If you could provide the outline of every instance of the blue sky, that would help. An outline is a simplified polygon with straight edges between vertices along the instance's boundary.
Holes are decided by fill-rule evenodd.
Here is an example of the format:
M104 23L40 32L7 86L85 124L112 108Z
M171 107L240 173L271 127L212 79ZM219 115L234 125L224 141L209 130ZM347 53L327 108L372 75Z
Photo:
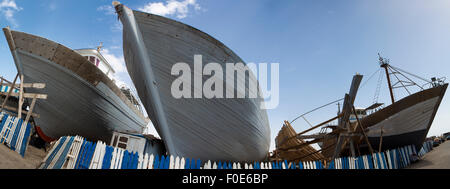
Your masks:
M439 0L431 1L424 0L370 1L358 0L338 1L313 1L287 0L283 1L255 0L228 0L224 1L212 0L178 0L177 8L170 9L166 0L137 0L129 1L124 0L120 2L131 8L157 11L165 16L193 26L211 35L228 46L246 62L263 63L280 63L280 103L277 109L268 110L273 139L285 120L290 120L303 113L316 107L343 97L348 90L353 74L358 73L365 75L363 82L378 69L377 52L390 59L392 65L427 78L438 76L450 77L450 1ZM125 83L132 84L123 64L121 25L111 10L111 0L79 0L75 1L63 0L36 0L32 1L18 0L0 0L0 21L1 27L9 26L13 29L45 37L74 49L95 47L102 41L108 58L118 72L117 78ZM450 131L450 102L446 94L429 134L436 135ZM0 74L12 80L16 72L11 55L4 37L0 37ZM378 75L376 75L362 87L356 101L357 106L366 107L372 103L377 83ZM335 115L338 106L333 105L306 117L311 123L318 123ZM383 80L379 101L390 103L385 80ZM300 119L293 124L294 128L299 131L310 127ZM402 91L396 91L396 95L401 96Z

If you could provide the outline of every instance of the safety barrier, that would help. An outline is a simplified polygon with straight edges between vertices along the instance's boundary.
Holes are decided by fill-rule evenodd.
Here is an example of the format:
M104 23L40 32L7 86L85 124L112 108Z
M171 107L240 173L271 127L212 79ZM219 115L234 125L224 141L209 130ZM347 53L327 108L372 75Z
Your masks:
M25 123L23 119L15 117L1 111L0 116L1 123L0 124L0 142L5 144L11 149L19 153L23 157L25 154L31 130L31 127L29 123Z
M248 162L244 163L240 162L213 162L209 161L203 162L199 159L191 159L182 157L166 156L156 156L152 154L141 154L135 153L119 148L109 146L102 142L94 143L87 141L80 136L72 137L62 137L54 144L52 149L42 163L40 168L47 169L400 169L406 167L419 158L413 145L387 150L386 151L357 157L341 157L329 162L326 167L322 161L301 161L297 163L285 161L261 162ZM430 149L428 143L424 143L424 146L421 151L428 152Z

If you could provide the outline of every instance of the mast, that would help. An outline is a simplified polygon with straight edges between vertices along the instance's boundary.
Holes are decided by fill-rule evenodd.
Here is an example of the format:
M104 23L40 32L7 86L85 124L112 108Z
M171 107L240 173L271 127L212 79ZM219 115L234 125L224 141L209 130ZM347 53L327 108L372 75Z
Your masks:
M389 65L389 61L381 57L379 53L378 52L380 67L381 67L385 69L386 77L387 77L387 81L390 93L392 104L395 102L394 97L393 91L392 87L389 73L388 69Z

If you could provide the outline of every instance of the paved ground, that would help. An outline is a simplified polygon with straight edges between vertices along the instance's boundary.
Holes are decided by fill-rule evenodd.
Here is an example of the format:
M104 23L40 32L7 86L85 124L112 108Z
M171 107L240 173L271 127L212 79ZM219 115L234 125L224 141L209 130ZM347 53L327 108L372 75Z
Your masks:
M28 145L24 158L16 152L9 149L6 145L2 144L0 144L0 169L33 169L37 168L37 167L44 158L46 154L45 151L34 147L30 145Z
M434 147L433 150L428 153L419 161L409 166L408 169L450 169L450 141L446 141L438 146L439 147Z

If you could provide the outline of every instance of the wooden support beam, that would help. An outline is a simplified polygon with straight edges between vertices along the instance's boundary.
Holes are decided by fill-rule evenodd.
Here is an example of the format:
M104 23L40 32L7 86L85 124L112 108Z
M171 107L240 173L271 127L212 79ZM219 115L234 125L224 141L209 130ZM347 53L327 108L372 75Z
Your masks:
M1 81L0 83L0 87L2 86L6 86L10 87L9 91L5 92L0 92L1 95L6 95L6 97L0 108L0 113L4 109L8 109L8 110L17 112L17 116L19 119L22 117L22 113L26 114L25 122L26 124L29 120L31 116L38 118L40 117L39 114L32 113L35 106L37 98L38 99L47 99L47 94L25 93L24 92L24 88L33 88L40 89L45 88L46 84L44 83L24 83L24 75L20 75L20 83L16 84L17 79L19 76L19 74L17 74L13 82L10 82L2 77L0 77ZM17 108L6 106L7 99L11 96L19 97L18 107ZM32 101L30 106L29 111L27 111L22 109L25 98L32 98ZM19 93L17 93L13 92L16 86L17 85L19 85ZM6 81L6 84L3 83L3 81Z
M383 133L383 129L384 125L382 125L380 129L380 137L379 148L379 152L381 152L382 148Z
M11 82L6 79L2 77L0 77L0 79L7 83L10 83L8 84L13 83Z
M292 149L298 149L309 145L312 144L320 142L321 142L326 138L320 138L318 139L317 139L310 141L305 142L299 145L294 146L286 148L279 148L278 151L284 151Z
M361 81L363 77L362 75L357 74L353 76L353 78L349 93L345 95L343 107L343 116L340 120L338 127L345 129L349 129L347 127L350 115L351 115L352 109ZM343 146L347 143L348 139L344 139L340 136L338 136L337 143L332 159L334 159L339 156ZM354 150L352 150L352 153L354 153Z
M326 134L315 134L311 135L303 135L297 136L297 139L313 139L322 138L326 136Z
M299 158L297 158L291 161L295 161L300 160L304 158L306 158L317 153L321 152L330 148L334 146L333 145L337 144L335 143L333 143L331 144L326 147L320 149L314 152Z
M348 112L344 112L343 110L342 114L346 114L341 119L337 128L343 130L337 137L337 141L335 147L335 151L334 151L332 159L338 158L336 157L339 156L339 155L341 151L343 142L345 145L345 142L341 133L343 132L347 132L347 128L346 130L345 126L346 125L349 118ZM350 95L346 94L345 95L344 103L346 103L349 101L349 96ZM345 119L348 120L343 122L342 122L343 119ZM347 109L342 109L345 110ZM345 108L345 104L344 105Z
M21 119L22 113L22 109L24 100L23 95L24 91L23 90L23 85L24 75L19 76L22 78L20 78L21 80L20 84L19 97L19 101L18 114L18 118Z
M365 140L368 145L370 153L373 154L373 150L370 143L368 139L368 137L365 132L365 130L361 123L359 118L357 117L359 116L356 116L357 124L360 128L361 130ZM353 105L352 109L355 115L356 115L356 110L354 106Z
M25 121L25 123L28 123L30 117L32 113L33 109L35 105L36 99L37 94L35 94L33 99L32 100L32 104L31 102L30 108L27 114Z
M19 110L15 107L11 107L6 105L5 104L4 109L11 111L17 112ZM40 114L35 113L31 113L31 117L32 116L35 118L40 118ZM23 115L24 114L26 114L29 112L26 110L22 110Z
M45 88L46 84L44 83L23 83L23 87L26 88L32 88L41 89ZM19 84L6 83L1 86L7 86L13 88L15 86L21 85Z
M0 108L0 112L2 112L5 105L8 100L8 99L10 96L13 90L9 90ZM13 82L14 83L16 82L19 75L20 74L16 74L15 78ZM11 88L14 88L14 84L13 87Z
M29 93L23 93L23 96L21 97L26 98L32 98L30 99L34 98L35 94L36 96L36 98L39 99L47 99L48 95L47 94L43 94ZM15 93L11 92L12 93L8 96L13 96L17 97L19 96L20 98L20 91L19 93ZM7 95L7 93L3 92L0 93L3 95Z
M361 134L357 133L344 133L340 136L346 137L350 137L363 136Z

